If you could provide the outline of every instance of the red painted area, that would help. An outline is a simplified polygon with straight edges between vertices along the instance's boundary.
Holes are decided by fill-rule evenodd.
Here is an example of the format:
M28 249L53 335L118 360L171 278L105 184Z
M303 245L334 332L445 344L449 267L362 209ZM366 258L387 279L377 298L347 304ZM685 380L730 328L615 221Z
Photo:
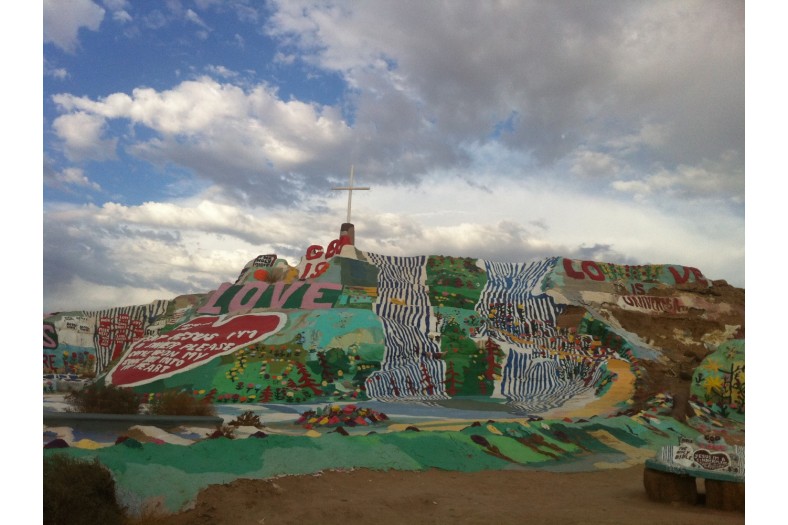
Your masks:
M573 266L574 260L565 258L563 260L563 265L567 276L576 279L584 279L585 275L581 271L577 271Z
M602 270L596 262L587 260L583 261L580 261L580 270L577 270L573 265L579 261L563 258L563 265L567 276L576 279L583 279L588 278L595 281L605 281L606 277Z
M343 236L338 239L333 240L329 243L324 253L322 246L318 245L312 245L307 248L305 256L307 260L311 261L322 258L326 260L330 259L341 252L343 246L350 244L350 240L348 236Z
M43 363L44 369L53 371L57 369L56 368L55 355L51 354L43 354Z
M657 281L668 283L671 276L675 284L683 284L689 282L693 282L708 286L708 281L697 268L671 265L625 265L606 263L599 263L587 260L581 261L565 258L562 260L565 275L570 278L579 280L588 279L595 281L602 281L615 282L620 280L637 281L646 281L650 282ZM642 288L638 290L633 288L633 294L643 293ZM669 274L664 271L668 270Z
M679 267L682 269L682 273L680 275L678 270L673 267L669 267L669 270L673 276L676 284L684 284L689 280L690 276L694 276L694 281L701 284L707 284L707 281L702 274L697 268L689 267Z
M231 316L208 316L196 318L168 333L138 341L131 347L126 355L107 376L107 381L120 386L134 386L146 383L197 367L218 356L230 353L242 347L262 340L281 329L285 322L285 315L278 313L261 313Z

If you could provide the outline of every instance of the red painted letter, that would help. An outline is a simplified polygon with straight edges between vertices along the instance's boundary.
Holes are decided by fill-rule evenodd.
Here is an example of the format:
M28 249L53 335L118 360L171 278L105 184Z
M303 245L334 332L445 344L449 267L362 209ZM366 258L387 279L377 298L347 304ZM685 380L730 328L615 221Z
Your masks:
M564 268L567 276L576 279L584 279L585 275L581 272L575 270L572 265L573 261L570 259L564 258L563 261Z
M307 248L306 253L306 260L313 260L319 258L323 256L323 248L319 245L312 245Z
M605 276L604 274L596 263L592 261L583 261L581 268L590 279L597 281L605 281Z

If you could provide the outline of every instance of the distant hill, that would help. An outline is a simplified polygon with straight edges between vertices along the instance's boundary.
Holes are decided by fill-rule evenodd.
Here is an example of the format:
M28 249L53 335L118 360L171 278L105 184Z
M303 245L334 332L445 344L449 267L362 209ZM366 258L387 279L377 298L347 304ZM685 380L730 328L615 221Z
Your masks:
M396 400L479 407L528 415L592 416L640 409L658 394L674 399L673 415L682 420L691 407L744 422L744 290L705 277L698 269L674 264L631 266L556 257L520 263L500 263L471 258L440 256L393 257L361 251L339 239L325 247L311 246L296 268L274 255L262 255L247 263L234 283L223 283L214 291L130 307L48 314L44 317L44 373L72 371L153 396L168 389L187 390L218 403L306 403L341 401Z

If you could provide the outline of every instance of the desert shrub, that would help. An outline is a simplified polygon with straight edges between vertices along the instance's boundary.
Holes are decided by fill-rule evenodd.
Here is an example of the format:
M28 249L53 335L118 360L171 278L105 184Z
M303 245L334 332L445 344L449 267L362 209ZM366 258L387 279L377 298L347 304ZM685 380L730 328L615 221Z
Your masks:
M209 439L215 439L223 437L230 439L235 439L235 434L236 427L229 425L217 425L216 429L212 432L205 435Z
M109 471L95 459L91 462L77 459L65 454L54 454L44 457L43 468L43 524L59 525L77 524L84 525L108 525L125 523L124 510L117 501L114 479Z
M251 426L262 429L263 425L258 415L256 415L251 411L246 411L228 423L229 425L237 427L240 426Z
M152 398L148 406L148 413L155 415L199 416L216 416L216 411L209 399L199 399L184 391L177 392L173 391L163 392L160 396Z
M109 384L93 383L80 390L70 392L64 399L70 405L69 412L114 414L135 414L139 413L140 402L137 394L128 389Z

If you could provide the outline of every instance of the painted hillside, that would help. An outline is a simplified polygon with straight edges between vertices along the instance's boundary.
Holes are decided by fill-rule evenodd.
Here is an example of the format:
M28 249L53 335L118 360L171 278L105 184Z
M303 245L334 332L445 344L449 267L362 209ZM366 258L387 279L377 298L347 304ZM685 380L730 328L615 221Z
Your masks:
M311 245L296 268L274 255L262 255L247 263L234 283L222 283L214 291L129 307L44 314L44 373L69 372L128 387L149 397L168 390L186 390L217 403L311 403L369 400L425 402L442 406L487 409L535 417L608 415L639 410L660 394L673 400L673 415L680 420L699 412L744 423L744 290L707 278L696 268L672 264L632 266L556 257L515 264L441 255L397 257L359 251L345 235L325 246Z

